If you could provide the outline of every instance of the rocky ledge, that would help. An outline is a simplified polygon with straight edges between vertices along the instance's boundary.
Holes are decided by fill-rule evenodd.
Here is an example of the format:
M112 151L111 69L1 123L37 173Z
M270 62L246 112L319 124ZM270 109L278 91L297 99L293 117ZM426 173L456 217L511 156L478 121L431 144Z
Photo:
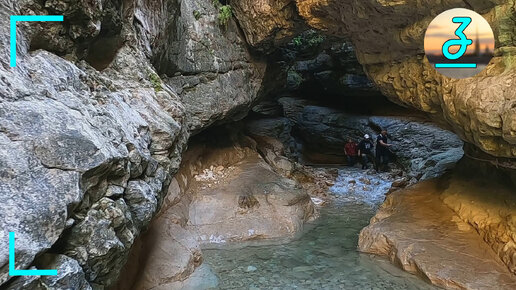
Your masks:
M467 177L456 175L436 179L432 179L390 194L378 212L371 220L371 224L361 231L359 241L359 251L384 256L405 270L418 275L436 285L449 289L512 289L516 288L514 240L514 229L516 225L512 213L516 205L516 200L509 187L497 186L487 188L480 182L471 183ZM487 192L495 192L490 196Z
M211 142L205 142L204 136L198 136L204 141L190 144L190 148L185 152L181 168L172 181L162 208L147 232L135 242L129 260L116 289L178 289L211 281L216 284L216 278L206 265L201 265L203 260L201 249L227 243L258 239L285 238L292 237L302 229L304 224L316 216L315 208L309 196L300 184L277 173L255 150L256 143L248 137L242 137L239 141L218 131L207 135Z
M358 60L363 66L366 73L380 91L392 101L405 106L409 106L429 114L438 122L446 121L461 138L495 157L510 158L510 163L514 164L516 155L516 91L514 87L516 76L515 59L516 55L515 24L516 14L513 1L470 1L456 0L422 5L421 1L411 0L406 1L360 0L296 0L297 10L309 25L328 34L350 40L353 44ZM469 8L483 15L493 28L496 44L494 58L483 72L475 77L464 79L450 79L436 72L424 56L423 44L424 33L431 20L442 11L458 7ZM267 7L273 7L274 0L263 0L252 10L259 15L248 19L256 24L242 27L247 35L253 34L261 19L267 16ZM250 0L237 0L246 3Z

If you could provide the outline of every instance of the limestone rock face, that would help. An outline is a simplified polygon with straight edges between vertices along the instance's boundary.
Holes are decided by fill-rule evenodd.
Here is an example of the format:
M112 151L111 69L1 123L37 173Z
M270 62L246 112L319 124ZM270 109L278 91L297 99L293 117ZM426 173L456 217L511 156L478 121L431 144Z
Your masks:
M296 10L296 1L292 0L263 0L259 1L245 0L237 0L230 3L234 11L236 17L245 34L248 43L255 48L264 52L268 52L291 38L298 32L307 26L299 15Z
M388 116L369 116L347 113L339 110L312 104L308 101L285 97L278 100L283 106L285 114L292 122L292 126L296 131L301 140L306 158L311 162L334 163L344 160L343 148L349 137L357 141L362 139L364 134L370 134L374 141L378 133L378 127L389 131L389 139L394 146L391 150L412 176L419 178L426 179L439 176L446 170L452 167L463 155L462 147L463 143L456 135L435 125L420 117Z
M57 270L59 275L55 276L46 276L42 278L35 276L23 276L18 279L7 287L7 289L67 289L90 290L92 289L90 285L86 280L83 270L77 261L64 255L59 255L45 254L40 258L40 262L46 267Z
M1 283L7 280L7 232L11 231L16 233L17 267L26 268L36 255L48 249L59 240L66 255L78 261L85 271L88 281L108 285L116 280L117 272L135 237L148 222L163 198L172 170L178 166L186 134L182 124L182 105L169 94L162 94L163 98L159 100L153 89L142 87L136 82L113 77L110 82L97 72L81 70L72 63L40 50L33 55L25 55L16 69L4 74L6 83L25 85L13 86L0 104L2 181L0 191L3 200L0 218L2 224ZM128 50L112 65L126 65L129 60L146 67L135 58L136 53ZM131 184L139 184L131 190L131 198L121 197ZM177 108L176 114L167 112L165 108ZM28 95L23 94L23 89L28 90Z
M105 289L114 283L136 238L156 214L162 204L173 175L178 171L184 146L191 130L199 130L221 119L246 112L256 95L260 76L248 55L244 43L232 24L225 35L214 23L215 8L193 30L186 29L194 24L193 5L211 7L211 1L73 1L3 1L0 5L0 17L7 20L10 15L36 14L62 14L67 21L60 23L18 23L17 68L9 68L9 58L0 58L0 157L0 229L0 285L7 283L29 289L44 289L70 282L78 289ZM167 86L157 74L183 72L202 74L216 83L207 82L202 92L188 97L179 89L179 96L173 91L184 86ZM40 277L28 280L8 276L8 232L16 234L16 268L23 269L30 267L63 269L55 279ZM219 62L194 57L201 49L199 45L188 41L188 33L192 39L201 39L207 35L219 41L217 49L224 60ZM0 26L0 54L9 55L9 22L4 20ZM202 122L186 111L185 106L192 112L192 104L210 103L200 109L203 113ZM187 63L170 66L178 58L165 49L175 37L174 53L181 50L181 58ZM43 254L52 247L58 259L45 259ZM220 93L215 102L204 93L215 89ZM210 63L209 66L192 66L196 63ZM208 109L216 104L221 111ZM178 11L183 11L181 19L177 20ZM236 92L228 82L239 88Z
M246 49L247 44L236 23L231 19L227 27L218 25L218 10L210 0L197 0L193 1L180 1L180 6L171 17L171 26L176 33L164 34L162 40L166 49L156 63L159 71L167 74L166 83L173 87L180 97L185 106L189 121L188 126L190 130L197 131L217 121L224 120L237 120L243 118L246 114L246 110L254 100L260 88L265 69L265 63L257 59L253 59Z
M516 100L516 68L514 64L516 45L514 38L515 16L513 1L477 1L473 3L458 0L437 4L427 5L417 1L398 1L394 2L375 0L364 1L352 0L341 1L335 0L299 0L297 3L299 12L310 25L334 35L349 37L355 46L358 58L371 78L384 94L393 101L403 105L410 106L434 115L438 119L445 119L462 139L477 146L485 152L498 157L516 157L516 143L513 138L516 134L514 107ZM496 47L495 57L484 72L472 78L464 79L450 79L439 74L433 69L424 56L423 45L424 33L429 22L441 11L458 7L463 7L475 10L484 16L491 25L495 33Z
M508 188L501 182L488 182L487 180L477 179L473 181L464 179L457 178L450 181L450 185L441 195L442 201L449 207L465 222L472 226L480 235L487 244L491 246L494 251L507 266L512 273L516 275L516 198L514 188Z
M492 206L483 198L475 198L474 202L466 198L461 198L462 192L455 192L456 187L452 185L446 191L453 191L456 195L445 194L445 199L462 199L461 205L476 204L482 210L476 211L483 217L474 219L472 215L463 214L473 209L465 209L462 213L464 221L439 199L446 181L441 178L422 182L414 186L390 194L376 215L371 220L371 224L361 231L359 239L359 251L385 256L405 270L428 279L433 284L449 289L491 289L495 287L499 289L514 289L516 285L516 276L507 269L506 265L487 243L478 234L475 228L475 222L482 224L486 213L493 217L491 221L496 221L496 217L503 220L508 212L497 212L497 207ZM494 222L481 228L487 236L495 236L499 233ZM510 234L515 232L511 230L504 232ZM449 203L457 204L457 202L449 201ZM505 225L504 221L497 225Z
M199 190L194 196L190 208L190 216L189 223L199 234L200 241L206 243L220 243L261 238L280 238L292 236L300 230L305 222L313 215L314 209L310 198L294 181L282 177L275 173L265 162L254 156L234 165L236 169L227 179L224 183L215 185L209 188Z

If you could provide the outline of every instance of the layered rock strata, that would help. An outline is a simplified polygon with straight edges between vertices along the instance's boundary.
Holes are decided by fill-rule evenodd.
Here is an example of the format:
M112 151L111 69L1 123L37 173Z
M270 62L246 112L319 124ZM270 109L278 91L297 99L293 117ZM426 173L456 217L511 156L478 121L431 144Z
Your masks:
M281 117L256 119L247 122L247 132L253 136L272 137L284 145L282 151L288 157L308 163L336 164L345 162L344 145L350 137L357 142L363 138L364 134L370 134L374 140L380 129L388 130L390 141L394 146L392 150L398 162L411 176L418 180L440 176L447 170L451 169L463 155L463 142L454 134L437 126L421 116L401 116L384 111L384 115L371 116L349 112L322 106L315 102L306 100L285 97L277 100L282 111ZM280 164L281 160L270 155L269 160ZM411 113L405 110L406 115ZM269 156L267 152L263 156Z
M0 53L5 56L9 55L9 15L64 15L65 21L52 23L18 22L17 68L9 68L9 58L0 59L0 200L0 286L18 289L29 289L66 286L75 289L105 289L115 282L135 240L161 207L173 176L177 172L189 133L234 115L243 116L257 95L264 66L251 59L242 36L231 19L227 28L220 27L217 21L218 10L210 0L189 1L3 1L0 5L1 24ZM56 278L8 276L8 231L16 234L16 268L23 269L34 267L59 269ZM218 98L208 98L203 94L187 94L188 88L178 80L183 72L204 84L204 91L218 91ZM206 50L203 41L213 41L206 45L216 46L213 56ZM158 75L163 73L172 75L168 86ZM201 11L202 17L196 20L195 10Z
M214 140L212 146L202 145L193 145L185 154L181 168L172 180L167 197L160 212L153 221L150 228L133 247L130 259L116 289L174 289L184 284L189 285L202 282L196 276L204 277L208 282L216 279L206 265L202 266L202 255L200 246L209 247L217 244L256 239L285 238L292 237L303 228L303 224L314 217L315 211L310 197L297 183L278 174L258 155L254 148L254 142L247 137L242 141L250 146L244 146L239 142L224 146ZM230 136L222 135L219 138L232 140Z
M350 0L297 0L298 13L313 27L331 35L351 40L355 49L357 57L367 74L384 95L394 102L426 112L439 122L445 120L462 139L476 146L492 156L516 158L516 137L515 116L516 92L514 86L516 75L515 61L516 45L514 36L516 33L514 1L494 1L474 2L458 0L430 4L414 1L391 1L371 0L366 1ZM495 57L481 74L468 79L451 79L437 73L424 56L423 43L424 33L431 19L444 10L458 7L469 8L483 15L492 26L495 36L496 44ZM252 34L255 26L247 25L244 29L247 34ZM255 25L261 17L255 17ZM261 2L258 6L266 5ZM262 9L256 8L257 13Z
M385 256L405 270L423 277L436 285L449 289L512 289L516 286L516 277L514 273L514 223L513 219L516 200L509 186L483 187L487 181L471 182L467 177L454 175L450 180L444 178L425 181L411 187L391 193L369 225L360 232L359 251ZM490 197L486 192L495 192Z

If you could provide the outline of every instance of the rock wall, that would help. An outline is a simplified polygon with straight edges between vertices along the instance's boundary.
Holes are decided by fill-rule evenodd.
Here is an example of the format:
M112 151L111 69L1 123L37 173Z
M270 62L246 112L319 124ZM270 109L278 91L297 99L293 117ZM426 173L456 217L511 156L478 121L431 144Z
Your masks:
M198 289L192 286L218 280L202 263L201 245L207 247L219 244L256 239L285 238L291 237L303 228L304 223L314 217L315 211L309 195L295 182L276 173L256 152L254 141L248 137L237 137L228 133L232 129L216 128L216 130L201 134L194 139L185 153L180 169L172 181L162 208L151 224L150 228L136 243L116 289L184 289ZM206 138L212 139L210 143L206 142Z
M451 179L447 188L443 190L440 198L445 205L452 209L457 216L464 222L470 225L493 250L507 266L510 272L516 275L516 183L508 177L515 172L502 171L489 163L466 158L459 163L455 177Z
M18 23L17 68L9 68L9 58L0 59L0 198L4 201L0 206L0 286L15 289L44 289L66 284L73 289L104 289L115 282L134 242L160 208L173 176L177 172L189 132L199 130L230 115L244 114L257 94L264 65L255 62L247 52L237 27L233 22L223 32L216 22L216 10L210 1L86 1L62 0L44 1L3 1L0 5L0 54L9 56L9 15L44 14L62 14L66 20L62 23ZM177 74L196 72L202 78L213 77L214 83L207 82L203 92L214 89L220 94L216 100L201 92L191 95L184 94L185 87L171 80L168 86L157 73ZM58 269L57 277L21 277L14 279L8 275L8 232L16 233L16 268L23 269L32 267ZM199 41L204 37L217 40L217 55L209 56ZM203 14L194 32L190 27L196 24L193 9L197 7L204 7ZM206 101L217 108L213 111L205 106ZM229 56L222 61L217 60L218 55ZM203 62L209 66L191 66ZM203 111L202 117L191 113Z
M430 113L437 119L445 119L462 139L475 145L491 155L499 157L516 157L516 143L514 139L516 133L514 108L516 100L514 59L516 44L514 40L516 15L514 11L515 1L486 1L474 2L457 0L444 3L426 3L419 1L390 2L375 0L362 1L312 0L300 0L297 2L299 11L309 24L330 34L349 37L355 46L358 58L371 78L384 94L392 101ZM423 47L423 38L426 27L433 18L442 11L458 7L463 7L475 10L484 16L491 25L495 33L496 45L495 57L484 72L475 77L461 80L447 78L435 72L424 56Z
M277 81L281 80L285 84L285 88L279 88L274 91L274 96L282 96L286 95L325 100L336 105L346 100L358 101L363 100L366 105L371 97L383 97L366 75L356 57L352 42L322 34L321 32L311 29L297 35L287 44L279 47L277 52L271 58L276 66L283 68L284 72Z
M188 128L196 132L218 121L226 121L237 120L245 117L248 108L254 101L260 89L266 66L264 60L256 59L251 56L247 50L247 44L235 21L230 19L227 26L218 25L218 9L211 1L205 0L181 1L180 9L173 14L170 31L176 32L164 34L162 38L164 50L161 56L155 62L158 71L168 74L164 81L175 89L185 106L189 121Z
M453 176L449 182L446 178L429 180L390 194L369 225L361 231L359 239L359 251L385 256L405 270L418 275L438 286L448 289L512 289L516 286L516 276L506 268L515 271L510 261L515 258L511 242L507 240L508 236L514 235L514 228L508 229L513 223L510 218L513 214L509 208L514 212L514 197L504 196L504 200L500 198L503 192L498 191L494 199L487 199L483 188L475 188L470 179L457 176ZM494 250L483 240L497 239L498 241ZM463 188L458 186L464 186L474 192L465 196ZM501 242L506 240L508 251L502 251ZM484 239L477 234L478 229L484 233ZM453 210L446 205L456 205ZM508 202L505 206L501 200ZM462 208L458 209L459 203Z
M367 74L384 95L392 101L405 106L409 106L430 114L437 122L446 121L461 138L493 156L512 158L516 157L516 137L515 117L516 91L514 87L516 72L515 64L516 44L514 39L516 23L515 4L514 0L488 1L468 1L456 0L439 3L421 1L343 0L297 0L296 4L299 13L309 25L331 35L351 40L359 61L363 66ZM463 7L477 11L487 19L494 31L496 42L495 56L484 72L472 78L458 80L448 78L436 73L424 56L423 39L426 27L435 16L444 10L458 7ZM249 25L243 28L251 35L255 26Z
M248 43L256 49L266 53L271 52L280 45L288 41L297 33L307 28L307 26L297 12L296 3L294 0L265 0L257 1L244 0L240 1L230 1L237 19L245 34Z
M300 153L298 157L305 162L312 163L345 163L345 158L343 149L347 139L351 138L357 142L362 139L364 134L370 134L374 139L381 128L389 131L391 142L395 145L391 151L397 156L397 160L405 169L411 178L420 179L426 179L439 176L452 167L463 156L462 141L454 134L433 124L421 116L407 116L389 115L388 111L384 111L384 115L375 115L371 116L359 114L322 106L315 102L285 97L278 100L284 110L284 118L273 123L264 119L251 122L248 126L248 130L255 135L271 136L277 132L278 139L285 143L290 152L290 156ZM286 137L288 135L296 136L296 140L291 140ZM407 110L404 114L411 114Z

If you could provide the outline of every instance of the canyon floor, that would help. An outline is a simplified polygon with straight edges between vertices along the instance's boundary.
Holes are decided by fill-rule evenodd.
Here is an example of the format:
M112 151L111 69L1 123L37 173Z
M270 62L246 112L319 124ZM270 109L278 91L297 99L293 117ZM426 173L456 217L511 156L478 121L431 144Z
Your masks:
M292 231L285 231L282 238L273 227L268 227L270 212L262 218L262 232L267 234L267 226L271 231L273 239L262 239L255 237L234 242L214 238L203 245L203 266L179 288L186 289L200 288L209 289L432 289L442 287L448 289L516 289L516 277L511 273L493 250L472 227L443 202L439 195L449 186L449 176L424 181L400 190L393 191L393 182L396 186L396 172L377 173L371 170L361 170L355 167L339 167L336 179L327 183L331 184L326 194L311 197L315 201L324 201L317 209L319 218L308 223L292 238ZM238 171L251 180L267 176L262 173L249 176L260 165L259 158L240 163L226 170L234 173L225 176L221 167L216 176L217 168L209 168L196 179L202 180L196 189L204 192L232 194L228 187L243 185L234 176ZM256 223L241 224L237 222L224 225L242 232L255 231ZM311 168L316 171L335 170L326 168Z

